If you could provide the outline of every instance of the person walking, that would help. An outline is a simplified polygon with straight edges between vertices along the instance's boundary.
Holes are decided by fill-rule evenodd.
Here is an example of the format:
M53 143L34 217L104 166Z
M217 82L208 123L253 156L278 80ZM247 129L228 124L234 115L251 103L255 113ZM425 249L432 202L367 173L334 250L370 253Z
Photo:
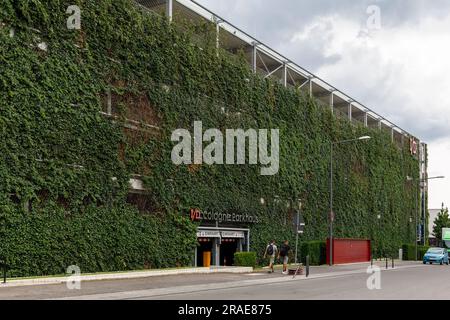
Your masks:
M277 251L277 247L275 243L275 240L271 240L271 241L267 246L264 254L264 258L266 258L266 256L269 256L270 261L269 264L269 273L273 273L274 271L274 264Z
M289 241L287 240L286 239L280 247L279 253L278 255L278 259L282 258L283 264L283 269L282 274L288 274L287 267L288 262L289 258L289 252L291 249L289 245Z

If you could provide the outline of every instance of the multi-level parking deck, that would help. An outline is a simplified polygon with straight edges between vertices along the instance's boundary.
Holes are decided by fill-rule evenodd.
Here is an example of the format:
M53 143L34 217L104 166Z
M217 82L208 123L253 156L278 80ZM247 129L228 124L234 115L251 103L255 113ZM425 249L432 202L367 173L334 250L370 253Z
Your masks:
M319 104L330 109L333 114L337 117L348 119L352 124L386 131L392 137L392 142L401 147L408 143L419 145L419 140L408 132L379 114L343 92L319 77L240 29L195 1L191 0L134 0L137 4L156 13L167 16L169 20L189 20L195 23L202 23L209 22L215 25L217 37L217 46L232 54L242 53L254 72L264 77L269 77L281 82L284 86L302 90L316 99Z

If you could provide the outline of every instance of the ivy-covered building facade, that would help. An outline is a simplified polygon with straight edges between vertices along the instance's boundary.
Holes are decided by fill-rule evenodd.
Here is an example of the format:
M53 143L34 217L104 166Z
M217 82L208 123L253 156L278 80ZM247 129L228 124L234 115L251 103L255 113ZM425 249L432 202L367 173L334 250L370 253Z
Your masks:
M376 252L395 252L402 244L416 241L416 225L426 222L426 184L419 182L426 177L426 144L325 82L201 7L179 1L142 1L120 0L84 1L46 0L23 3L5 0L0 9L0 181L0 258L8 263L11 276L54 274L63 273L69 265L78 265L83 272L203 265L203 251L213 252L212 264L231 265L235 251L256 251L260 264L267 241L294 240L293 220L299 200L306 225L301 241L327 239L329 219L330 143L362 136L371 136L369 141L339 145L334 151L334 237L370 239ZM261 176L261 167L247 161L243 164L174 163L172 156L174 145L173 132L180 128L194 134L194 124L201 121L204 129L214 128L223 133L228 129L279 130L279 162L276 174ZM70 28L76 12L75 4L80 8L81 22L79 28Z

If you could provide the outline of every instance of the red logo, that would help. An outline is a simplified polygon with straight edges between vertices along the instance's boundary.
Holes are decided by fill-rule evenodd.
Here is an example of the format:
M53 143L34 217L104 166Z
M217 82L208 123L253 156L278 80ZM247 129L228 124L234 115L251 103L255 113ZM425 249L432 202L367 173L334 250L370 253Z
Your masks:
M201 214L199 209L192 209L194 208L190 209L190 219L193 221L197 221L201 219Z

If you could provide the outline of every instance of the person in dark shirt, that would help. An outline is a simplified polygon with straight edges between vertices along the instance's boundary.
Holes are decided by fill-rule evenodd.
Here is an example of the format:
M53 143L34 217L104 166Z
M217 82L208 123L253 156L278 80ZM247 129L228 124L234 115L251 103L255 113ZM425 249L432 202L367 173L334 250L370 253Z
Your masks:
M278 259L282 258L283 262L283 269L282 274L286 274L288 273L287 268L289 254L290 248L288 240L285 240L281 246L280 247L279 253L278 255Z

